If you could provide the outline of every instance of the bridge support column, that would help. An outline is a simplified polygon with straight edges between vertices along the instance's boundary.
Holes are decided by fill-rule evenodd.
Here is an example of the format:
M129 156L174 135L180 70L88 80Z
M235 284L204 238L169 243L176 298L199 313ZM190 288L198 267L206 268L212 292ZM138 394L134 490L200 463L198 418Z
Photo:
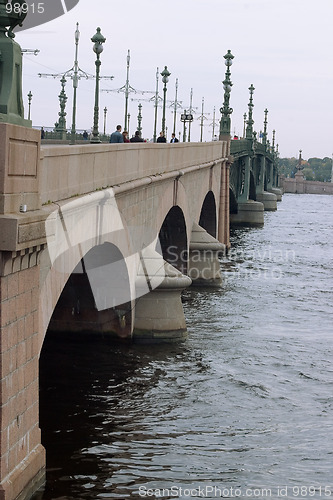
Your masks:
M266 165L266 159L264 155L260 160L260 182L256 190L256 201L263 203L265 211L273 211L277 210L277 196L271 191L269 192L264 190L265 177Z
M38 376L40 339L39 334L39 256L44 238L40 223L35 221L32 213L40 208L39 178L40 132L26 127L8 123L0 123L0 330L0 403L1 407L0 432L0 500L14 500L29 498L36 489L44 482L45 468L45 451L41 444L38 404L39 392ZM0 122L7 118L21 125L26 124L19 112L19 96L12 96L6 104L0 101ZM1 114L3 108L6 110L5 117Z
M133 338L134 341L150 343L163 342L174 342L184 340L187 336L187 331L181 299L181 292L191 284L191 279L184 275L170 264L165 261L156 251L146 249L141 259L141 263L137 279L136 287L137 299L136 298Z
M230 221L232 225L256 226L260 226L264 225L264 205L259 202L251 200L246 201L238 203L238 210L237 214L230 214Z
M273 187L267 191L270 193L274 193L272 194L276 195L277 201L281 201L282 199L282 190L279 188Z
M257 193L256 196L257 201L262 203L264 206L264 210L267 211L273 211L277 210L277 195L272 192L264 191L261 193Z
M220 197L219 211L218 224L218 240L222 243L228 248L230 248L230 237L229 198L229 187L230 165L232 162L230 155L227 161L223 162L221 166L221 174Z
M273 166L274 165L270 164L268 170L269 168L269 173L268 177L269 181L267 187L267 192L270 193L274 194L277 198L277 201L281 201L282 199L282 190L277 187L273 186L274 182L272 181L274 181L273 176L274 178L274 171Z
M45 451L41 444L38 404L39 392L38 374L39 364L39 335L38 328L39 276L38 256L40 247L27 250L14 252L0 252L0 349L1 385L0 390L1 412L0 443L0 500L13 500L29 498L32 493L39 488L44 481L45 469Z
M200 286L214 287L219 286L222 282L219 259L218 258L219 254L225 254L226 246L218 241L212 236L205 231L202 227L195 223L194 222L192 229L189 251L189 256L188 273L192 281L193 285Z
M251 164L252 160L251 156L247 156L246 161L245 167L244 182L244 188L242 193L238 199L237 209L237 213L230 214L230 223L233 225L258 226L264 225L264 207L263 203L249 199L250 185L250 178Z

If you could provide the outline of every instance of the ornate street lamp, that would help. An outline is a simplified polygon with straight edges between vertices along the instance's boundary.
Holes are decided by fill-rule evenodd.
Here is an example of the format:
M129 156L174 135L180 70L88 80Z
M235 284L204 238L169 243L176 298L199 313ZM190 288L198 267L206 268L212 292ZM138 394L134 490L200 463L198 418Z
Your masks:
M58 97L59 97L60 108L58 125L57 130L57 131L60 135L61 140L66 140L66 114L65 109L67 100L67 96L65 92L65 88L66 80L64 76L63 76L61 80L61 91Z
M139 103L138 108L138 117L137 115L138 122L137 129L140 133L140 137L141 136L142 126L141 127L142 119L142 115L141 113L142 109L142 105L143 104Z
M265 118L264 121L264 128L262 136L263 136L262 142L264 146L266 152L267 146L267 116L268 112L267 107L264 111Z
M168 70L166 65L164 69L161 73L162 79L163 84L164 82L163 93L163 107L162 126L162 132L164 136L165 134L165 114L166 100L167 84L169 80L169 77L171 74Z
M107 107L104 107L104 124L103 131L105 137L106 134L106 123L107 111Z
M30 90L28 94L27 93L28 101L28 120L32 119L31 118L31 103L33 95Z
M101 143L98 130L99 108L99 96L100 64L101 66L100 55L103 50L103 43L105 43L106 39L101 33L101 29L98 27L95 35L90 39L94 43L93 50L96 55L96 59L95 63L96 69L96 76L95 95L94 118L94 122L92 134L91 143Z
M224 135L230 136L231 122L230 115L233 111L233 109L229 107L230 98L230 94L232 86L232 83L230 79L231 74L230 69L231 64L232 66L232 61L234 57L229 49L226 55L224 55L225 63L227 69L225 74L225 78L223 82L224 96L224 100L223 105L220 109L221 114L222 114L220 122L220 141Z
M244 113L243 118L243 138L245 138L246 123L247 115L248 114Z
M253 126L254 122L253 117L253 113L252 113L254 105L253 102L253 94L255 89L252 83L248 90L250 91L250 97L248 107L248 117L246 131L246 139L254 140L253 139Z
M275 135L276 131L274 129L272 132L272 152L274 155L275 151Z

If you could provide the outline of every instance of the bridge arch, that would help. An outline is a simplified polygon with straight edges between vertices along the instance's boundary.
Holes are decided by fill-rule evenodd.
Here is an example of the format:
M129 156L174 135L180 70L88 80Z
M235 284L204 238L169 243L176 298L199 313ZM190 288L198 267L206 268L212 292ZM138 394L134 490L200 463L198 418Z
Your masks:
M111 190L105 190L104 192L94 193L63 204L51 212L45 224L48 243L48 248L41 253L40 301L39 336L39 352L42 346L44 337L57 304L66 286L65 294L69 294L69 290L75 280L76 287L82 278L72 276L83 274L93 293L97 311L104 311L108 307L115 307L121 304L112 303L112 284L115 277L119 275L120 269L123 277L123 289L121 295L121 301L125 303L130 302L135 295L135 279L139 256L133 249L129 233ZM103 303L105 286L109 286L108 303ZM109 284L105 283L107 278L111 280ZM99 293L96 279L101 289Z
M77 338L81 336L111 335L115 337L123 338L130 337L131 333L132 319L131 295L128 271L124 257L117 247L109 242L105 242L90 249L76 266L65 284L54 310L47 330L57 334L75 334Z
M158 237L158 246L160 246L160 251L157 247L157 250L161 252L163 259L172 265L184 274L187 274L187 267L188 257L187 253L188 245L188 241L185 218L182 209L177 205L170 209L165 218L160 229Z
M217 225L217 209L214 195L212 191L209 191L206 196L203 203L201 210L199 221L199 225L203 228L212 236L216 239Z

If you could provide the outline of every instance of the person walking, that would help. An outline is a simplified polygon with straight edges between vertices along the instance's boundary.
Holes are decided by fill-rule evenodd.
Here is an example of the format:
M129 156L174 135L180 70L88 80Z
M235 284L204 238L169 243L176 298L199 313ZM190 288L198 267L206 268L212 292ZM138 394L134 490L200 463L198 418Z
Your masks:
M157 139L157 143L165 143L167 142L163 132L161 130L160 135Z
M123 131L122 133L124 141L124 143L129 143L130 141L128 138L128 133L127 131Z
M135 133L134 138L133 136L130 140L131 143L136 142L145 142L143 138L141 137L140 133L141 132L137 130Z
M123 134L122 136L121 129L122 129L121 125L117 125L116 129L117 130L113 132L110 137L110 143L123 143L124 141Z
M175 143L179 142L177 138L176 138L174 133L172 133L172 137L170 141L170 143Z

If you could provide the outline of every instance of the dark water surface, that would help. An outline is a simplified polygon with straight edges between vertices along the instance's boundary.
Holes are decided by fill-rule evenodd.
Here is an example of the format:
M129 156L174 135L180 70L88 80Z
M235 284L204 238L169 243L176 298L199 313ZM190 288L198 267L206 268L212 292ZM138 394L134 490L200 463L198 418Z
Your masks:
M47 451L47 484L34 499L89 500L115 498L333 498L333 216L333 196L307 195L285 195L276 212L265 214L265 227L257 229L237 229L232 232L232 250L223 264L224 285L218 290L187 290L183 298L189 333L189 339L180 345L139 346L115 346L111 344L80 344L46 341L41 360L41 417L42 439Z

